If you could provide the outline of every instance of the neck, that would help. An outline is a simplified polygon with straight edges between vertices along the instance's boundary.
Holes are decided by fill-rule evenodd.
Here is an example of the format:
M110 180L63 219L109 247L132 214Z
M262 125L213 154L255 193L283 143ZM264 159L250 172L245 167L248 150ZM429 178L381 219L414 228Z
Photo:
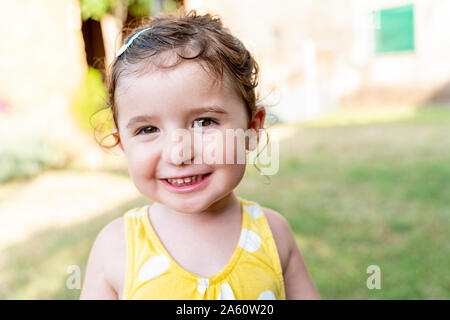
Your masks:
M239 201L233 192L230 193L215 202L209 206L206 210L196 213L188 214L180 212L173 210L168 207L164 205L159 203L155 203L154 205L159 207L164 214L173 218L179 219L183 219L187 221L197 222L214 220L218 218L223 217L227 213L233 211L238 210L240 205Z

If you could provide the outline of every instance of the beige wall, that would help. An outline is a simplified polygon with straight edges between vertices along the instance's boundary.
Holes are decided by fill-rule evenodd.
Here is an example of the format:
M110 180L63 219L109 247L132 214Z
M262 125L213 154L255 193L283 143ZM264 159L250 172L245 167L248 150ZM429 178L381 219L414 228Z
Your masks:
M208 11L219 14L223 18L224 22L254 53L261 65L262 86L263 92L267 92L274 86L280 89L281 97L280 104L272 110L284 121L295 121L300 119L311 118L340 105L414 105L422 102L433 92L450 80L450 43L445 40L446 30L450 30L450 1L446 0L323 0L319 1L309 0L298 1L294 0L273 1L265 0L228 1L212 0L186 0L186 6L204 12ZM415 37L416 50L412 53L400 53L378 56L373 55L373 24L369 16L373 10L398 6L411 3L415 5Z
M305 1L286 0L277 2L273 1L245 0L247 1L189 0L185 2L188 9L193 8L201 12L210 12L219 14L225 23L247 46L254 54L261 67L261 92L262 96L269 94L272 89L276 89L271 101L279 101L278 105L270 110L282 120L288 121L314 117L331 108L337 104L337 97L332 88L333 72L343 52L337 54L333 53L339 47L348 47L351 40L340 31L350 27L349 13L337 15L332 13L338 10L342 2L337 0Z
M186 0L186 7L220 14L224 22L247 46L254 54L261 67L261 97L265 96L275 89L270 101L279 101L278 105L270 110L282 120L293 121L315 117L328 110L343 104L385 104L418 103L450 80L450 45L445 36L450 27L450 0L367 0L363 1L355 0L285 0L276 2L267 0L224 1L218 0ZM30 130L35 130L63 143L76 144L81 135L76 129L68 111L70 94L78 85L86 71L85 59L78 0L19 0L0 2L0 97L10 102L13 108L11 115L0 114L0 126L14 128L21 126L25 123ZM371 10L407 4L415 3L416 52L377 56L373 56L372 27L368 17Z
M436 0L432 1L422 0L409 1L401 0L369 0L358 2L356 13L361 16L366 15L373 10L413 3L415 7L415 52L397 53L374 56L370 54L370 48L362 41L355 41L354 46L355 50L367 51L367 56L362 59L369 69L365 85L384 86L407 86L428 89L441 85L450 79L450 45L447 33L450 28L450 1L444 0Z

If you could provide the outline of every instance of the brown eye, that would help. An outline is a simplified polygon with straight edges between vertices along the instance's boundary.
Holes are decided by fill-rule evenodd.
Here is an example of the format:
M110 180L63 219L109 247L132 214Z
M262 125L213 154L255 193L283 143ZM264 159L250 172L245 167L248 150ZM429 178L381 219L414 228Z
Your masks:
M143 132L144 134L148 134L157 132L158 128L151 126L141 127L137 132L137 135L141 134Z
M201 118L194 121L194 127L201 127L209 126L213 123L218 123L213 120L214 119L208 118ZM199 123L201 124L196 126L195 123Z

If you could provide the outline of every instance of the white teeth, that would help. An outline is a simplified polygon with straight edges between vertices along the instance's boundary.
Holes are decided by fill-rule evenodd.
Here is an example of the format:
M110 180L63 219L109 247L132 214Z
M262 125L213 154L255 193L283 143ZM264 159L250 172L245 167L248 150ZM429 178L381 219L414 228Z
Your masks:
M192 183L190 182L194 183L200 181L202 177L202 175L198 175L198 176L187 177L183 179L170 179L172 178L167 179L170 183L175 184Z

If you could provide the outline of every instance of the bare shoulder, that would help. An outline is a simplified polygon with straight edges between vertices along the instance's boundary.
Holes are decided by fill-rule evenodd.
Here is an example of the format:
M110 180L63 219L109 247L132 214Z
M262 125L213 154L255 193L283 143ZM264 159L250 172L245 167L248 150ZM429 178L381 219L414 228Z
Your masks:
M103 250L105 255L103 260L105 263L104 267L106 280L112 285L114 289L120 293L123 285L125 271L126 253L126 239L124 223L124 217L118 217L105 226L103 230L100 232L99 237L102 237L101 241Z
M118 217L107 224L99 233L95 241L94 246L96 250L100 254L105 258L110 258L113 251L124 244L125 237L124 224L123 217Z
M115 241L119 240L120 237L118 237L119 234L124 235L124 220L122 216L113 220L106 225L100 232L98 236L98 238L102 240L103 241Z
M283 272L285 272L288 263L290 252L292 247L295 243L295 239L293 235L292 231L286 219L281 214L274 210L268 208L262 207L269 225L276 244L280 259L280 262L282 266Z
M120 291L122 284L122 279L121 275L124 269L124 263L126 252L126 244L123 218L121 217L115 219L102 228L95 240L90 253L88 263L86 268L85 277L81 294L81 299L115 299L120 298Z
M277 247L283 271L283 276L285 287L286 299L290 300L305 299L320 299L320 296L310 276L305 263L296 242L295 237L289 224L285 218L280 213L268 208L263 208Z

